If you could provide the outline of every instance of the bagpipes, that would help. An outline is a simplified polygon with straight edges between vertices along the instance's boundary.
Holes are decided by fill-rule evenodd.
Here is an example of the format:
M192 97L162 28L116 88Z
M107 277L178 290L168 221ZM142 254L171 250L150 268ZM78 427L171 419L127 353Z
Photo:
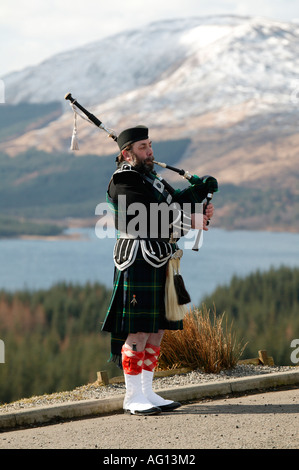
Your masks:
M71 93L67 93L64 98L69 101L74 113L74 125L71 144L71 150L78 150L79 148L77 138L77 115L88 121L106 132L110 138L112 138L117 144L117 135L113 130L106 127L100 120L81 105L76 99L72 97ZM203 177L199 177L196 175L192 175L187 171L173 167L164 163L154 161L154 163L166 169L172 170L188 180L191 185L198 183L204 184L206 202L204 205L203 213L205 213L207 207L211 202L214 192L218 192L218 185L217 181L214 177L207 175ZM193 249L194 252L199 250L198 246L202 232L202 230L199 230L197 236ZM171 195L175 192L171 185L161 178L160 179ZM77 110L79 110L86 116L84 116ZM207 220L207 225L210 223Z
M178 249L168 261L165 288L165 310L166 318L170 321L179 321L183 319L188 310L187 305L191 300L189 294L186 289L183 279L180 273L180 259L184 251ZM97 127L107 132L109 137L117 143L117 136L114 131L105 127L101 121L82 106L77 100L72 97L71 93L67 93L64 99L69 100L74 113L74 125L71 145L71 149L75 150L79 149L77 138L77 115L79 115L84 119L92 123ZM218 191L218 184L216 179L208 175L201 178L182 169L176 168L161 162L154 161L154 163L166 169L172 170L187 179L191 185L199 184L205 188L204 192L206 200L203 213L204 213L213 196L214 192ZM158 175L157 176L169 193L173 195L176 190ZM192 250L199 251L199 245L202 234L202 229L199 229L197 235L196 240ZM80 110L86 117L79 112Z

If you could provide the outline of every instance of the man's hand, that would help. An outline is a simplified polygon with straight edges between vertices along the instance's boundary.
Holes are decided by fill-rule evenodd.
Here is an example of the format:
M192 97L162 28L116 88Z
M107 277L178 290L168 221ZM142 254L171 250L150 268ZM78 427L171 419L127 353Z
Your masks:
M214 207L212 203L211 202L208 206L204 205L204 209L205 213L203 217L203 230L208 230L207 221L212 218L214 211Z
M193 229L202 229L206 231L208 231L208 227L207 223L209 219L213 216L214 211L214 207L212 203L211 202L208 206L204 205L204 209L206 212L204 215L200 214L191 214L191 222L192 220L191 227Z

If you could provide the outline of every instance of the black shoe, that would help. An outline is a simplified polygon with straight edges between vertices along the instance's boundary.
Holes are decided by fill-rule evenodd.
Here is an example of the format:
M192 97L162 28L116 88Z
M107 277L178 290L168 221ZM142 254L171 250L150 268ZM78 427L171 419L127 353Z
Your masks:
M142 411L136 410L124 409L124 413L129 414L136 415L140 415L144 416L153 415L161 413L161 408L159 407L152 407Z
M183 405L180 404L182 403L176 402L172 402L172 403L164 405L159 405L160 410L163 412L167 411L171 411Z

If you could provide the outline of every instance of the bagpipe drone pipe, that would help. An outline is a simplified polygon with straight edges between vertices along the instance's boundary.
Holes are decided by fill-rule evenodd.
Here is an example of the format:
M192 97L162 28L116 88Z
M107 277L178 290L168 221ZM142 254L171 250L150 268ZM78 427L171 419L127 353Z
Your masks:
M74 113L74 125L71 146L71 150L78 150L79 148L77 138L77 124L76 119L78 115L89 122L93 124L100 129L104 130L108 135L111 138L117 143L117 136L114 130L107 128L100 120L81 105L76 99L72 97L71 93L67 93L64 98L69 101ZM218 181L213 177L209 175L201 177L196 175L192 175L187 171L180 169L174 167L161 162L154 161L155 164L175 172L182 176L183 178L187 179L191 186L192 185L201 184L204 188L204 194L206 201L204 205L203 213L205 213L206 209L213 197L213 194L218 191ZM160 179L165 187L172 196L174 194L175 190L168 182L161 178ZM202 230L199 230L198 232L196 241L193 248L194 251L198 251L198 246ZM207 225L210 223L207 220Z

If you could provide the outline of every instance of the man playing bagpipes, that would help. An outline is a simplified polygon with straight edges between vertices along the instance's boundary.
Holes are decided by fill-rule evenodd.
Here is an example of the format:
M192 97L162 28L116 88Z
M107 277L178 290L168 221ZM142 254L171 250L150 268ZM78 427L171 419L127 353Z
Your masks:
M190 298L184 287L177 263L182 253L177 244L178 239L187 234L190 228L195 228L195 209L207 196L207 182L197 177L188 188L181 190L174 190L153 171L154 161L152 146L146 126L137 126L123 131L116 139L119 147L118 166L110 181L106 197L115 215L115 220L118 236L114 250L114 259L115 269L113 293L102 329L111 333L111 359L117 362L124 372L126 391L123 408L129 414L148 415L176 409L180 403L164 399L155 393L152 387L154 371L158 360L164 330L179 330L183 328L183 317L186 312L186 305L190 302ZM212 204L208 204L202 218L202 230L208 230L208 221L213 215L214 209ZM169 208L157 222L157 207ZM213 187L213 191L217 191L217 181L211 177L210 182ZM187 203L192 210L186 212L183 205ZM136 217L136 207L139 211L138 224ZM165 224L166 215L169 219Z
M77 131L77 114L104 131L119 145L118 168L111 178L107 192L107 200L115 214L115 220L118 236L114 250L115 271L113 292L102 330L111 332L111 359L118 362L124 372L126 388L124 403L124 410L131 414L149 415L176 409L180 403L164 399L152 391L153 376L159 355L161 343L165 329L178 330L183 328L183 320L190 298L178 269L182 252L176 242L192 228L198 228L197 221L198 206L206 199L201 224L201 230L208 230L209 219L213 216L214 208L210 202L214 192L218 191L218 184L215 178L207 176L201 178L179 169L154 161L147 128L142 126L126 129L117 137L114 131L105 127L99 119L83 107L71 94L67 93L64 99L69 100L74 113L74 125L71 146L72 150L78 150ZM154 163L175 171L188 179L190 186L183 190L175 190L153 170ZM140 214L138 221L134 218L136 207ZM193 249L198 251L198 236ZM165 213L165 206L169 208Z

